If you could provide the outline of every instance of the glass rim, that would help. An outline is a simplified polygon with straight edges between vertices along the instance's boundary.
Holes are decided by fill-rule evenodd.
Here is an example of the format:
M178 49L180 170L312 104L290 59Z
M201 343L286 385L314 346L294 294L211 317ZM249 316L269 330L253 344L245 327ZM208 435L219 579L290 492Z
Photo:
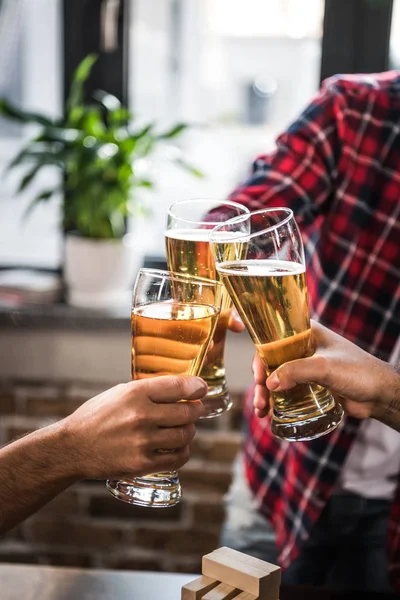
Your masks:
M243 209L244 215L237 215L240 217L249 214L251 214L249 209L243 205L235 201L227 200L220 201L214 198L203 198L199 197L190 199L178 200L174 202L169 206L167 214L174 219L181 222L200 226L204 225L208 225L214 227L222 223L221 221L207 221L193 220L187 219L183 217L177 216L172 212L173 207L177 205L188 204L198 202L220 202L220 206L216 205L215 208L218 208L225 205L238 208ZM167 228L166 231L172 231Z
M222 227L224 227L238 223L244 222L256 215L275 212L281 212L286 213L287 216L278 223L270 226L262 230L253 233L237 232L236 236L234 231L229 237L229 242L244 239L249 240L255 237L260 236L275 230L280 227L288 223L293 218L294 220L294 214L292 210L286 207L278 207L276 208L260 209L244 215L239 215L217 225L211 232L209 237L210 241L216 243L220 240L217 239L218 234L222 232ZM221 240L226 242L226 237L225 240Z
M209 285L219 288L223 287L222 283L216 280L196 276L180 274L173 271L151 268L140 268L138 272L137 280L141 274L147 275L151 275L160 279L171 279L175 281L179 281L185 283L191 283L199 285Z

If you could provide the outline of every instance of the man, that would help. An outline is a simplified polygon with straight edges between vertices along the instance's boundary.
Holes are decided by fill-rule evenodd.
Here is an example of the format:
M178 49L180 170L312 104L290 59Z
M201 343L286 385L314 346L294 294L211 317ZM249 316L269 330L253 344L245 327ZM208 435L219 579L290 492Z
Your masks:
M385 361L389 360L400 331L400 125L400 73L393 72L377 75L332 77L297 121L278 139L276 152L255 160L252 177L232 194L231 198L254 210L266 207L288 206L293 210L304 239L308 264L308 285L313 316L333 330ZM286 570L284 580L299 583L334 585L338 587L383 590L390 588L387 572L388 564L400 590L400 435L376 421L357 421L348 417L340 430L311 442L289 443L272 438L268 423L252 412L250 399L245 412L245 435L243 457L239 458L227 504L227 518L223 534L223 543L274 561L276 540L278 561ZM389 564L386 555L386 537L389 554ZM342 556L340 564L333 559Z
M32 433L0 449L0 534L5 532L26 518L69 486L81 479L125 478L178 469L189 460L189 443L195 435L194 423L204 412L202 403L197 401L207 393L207 386L203 380L197 377L181 376L165 376L122 384L108 390L86 402L67 418ZM178 402L183 398L194 401L185 403ZM167 453L160 453L159 449L171 451Z

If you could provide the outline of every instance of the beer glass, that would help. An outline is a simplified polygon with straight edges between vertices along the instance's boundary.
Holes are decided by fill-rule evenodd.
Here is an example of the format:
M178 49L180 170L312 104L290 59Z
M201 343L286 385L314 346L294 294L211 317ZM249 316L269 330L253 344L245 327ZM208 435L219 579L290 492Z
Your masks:
M222 286L219 282L193 277L184 277L180 275L153 269L140 269L134 288L131 318L132 342L132 351L131 364L133 381L158 376L175 374L198 375L212 338L220 310ZM123 480L108 480L105 485L115 497L126 502L143 506L160 507L173 506L179 502L181 495L181 488L177 472L152 473L150 475ZM168 451L161 448L158 452Z
M225 201L220 202L210 199L195 199L179 201L169 206L166 235L166 246L168 266L171 271L185 275L199 276L211 279L218 279L214 260L209 243L209 235L216 225L233 217L249 213L247 208L235 202ZM228 294L224 290L222 300L221 311L213 338L214 345L207 358L207 363L201 371L202 378L207 382L209 390L207 396L203 400L206 410L205 418L213 418L230 409L232 405L225 376L224 352L228 323L231 315L232 303Z
M284 362L312 355L314 350L312 346L304 251L300 233L291 210L286 208L277 208L257 211L231 220L215 228L210 236L212 249L215 254L218 273L241 317L265 365L267 376ZM300 384L289 390L271 393L273 412L271 425L272 433L279 438L291 441L308 440L319 437L336 428L343 418L343 410L327 389L312 382L305 384Z

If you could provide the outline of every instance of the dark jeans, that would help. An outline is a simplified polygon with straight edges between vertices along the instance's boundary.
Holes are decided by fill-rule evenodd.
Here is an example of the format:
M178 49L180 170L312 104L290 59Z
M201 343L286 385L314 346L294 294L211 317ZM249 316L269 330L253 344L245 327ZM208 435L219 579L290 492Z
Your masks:
M320 586L344 590L358 590L386 592L391 591L388 574L388 564L386 554L386 537L390 503L384 500L372 500L363 498L354 494L338 494L332 496L302 549L300 555L282 575L283 584ZM272 527L266 519L257 511L250 491L245 480L240 459L235 466L233 483L226 499L227 516L222 533L222 544L261 558L270 562L276 562L276 552Z
M317 523L312 530L310 538L303 547L300 555L283 574L283 582L287 584L306 584L346 590L361 590L387 592L391 591L386 554L386 538L390 503L384 500L366 499L354 494L340 494L332 496Z

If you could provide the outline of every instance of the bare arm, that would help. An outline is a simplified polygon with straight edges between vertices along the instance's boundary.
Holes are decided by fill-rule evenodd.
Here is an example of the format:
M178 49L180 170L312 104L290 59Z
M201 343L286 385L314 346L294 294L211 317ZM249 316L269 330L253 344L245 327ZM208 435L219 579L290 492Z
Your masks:
M310 357L289 362L281 366L265 381L265 368L259 357L255 357L253 364L256 386L254 405L258 416L263 417L269 412L269 392L288 389L299 383L314 382L326 387L336 395L349 415L361 419L370 417L375 418L400 432L400 374L394 367L372 356L354 344L317 323L312 322L312 333L316 348L315 354Z
M67 449L67 438L61 424L55 424L30 434L8 445L0 450L0 534L5 532L23 520L61 492L78 479Z
M87 478L98 479L131 477L152 472L174 470L183 465L189 458L189 443L195 434L194 422L203 414L202 402L177 403L181 399L196 400L204 397L208 388L200 378L167 376L119 385L91 399L66 419L30 434L0 449L0 533L4 533L23 520L76 481ZM169 449L170 453L159 453L158 449Z

